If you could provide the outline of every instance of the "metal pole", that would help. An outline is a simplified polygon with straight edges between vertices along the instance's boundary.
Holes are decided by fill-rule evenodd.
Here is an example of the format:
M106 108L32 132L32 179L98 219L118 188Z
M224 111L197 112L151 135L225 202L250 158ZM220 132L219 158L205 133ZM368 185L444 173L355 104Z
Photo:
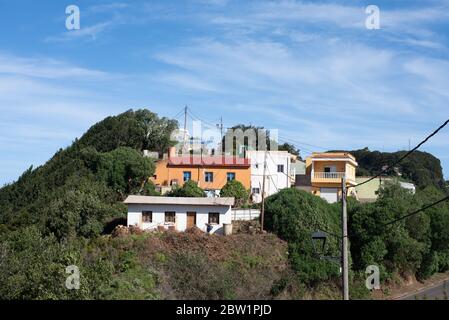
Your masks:
M348 275L348 268L349 270L348 263L348 241L347 218L347 202L346 196L347 198L346 185L346 179L345 174L342 179L342 290L343 300L349 300L349 289L348 282L349 284Z
M184 109L184 126L183 143L183 153L187 152L186 151L186 137L187 121L187 107L188 109L187 104Z
M264 219L265 203L264 205L265 199L265 179L266 171L267 163L266 165L267 155L267 151L265 151L264 160L263 178L262 189L262 196L261 215L261 229L263 232L264 228Z

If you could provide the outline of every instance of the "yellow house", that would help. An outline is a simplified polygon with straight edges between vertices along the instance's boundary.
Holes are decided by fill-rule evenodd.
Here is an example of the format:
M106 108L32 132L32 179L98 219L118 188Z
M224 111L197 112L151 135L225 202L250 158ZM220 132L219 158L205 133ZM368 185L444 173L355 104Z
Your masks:
M346 176L346 186L348 189L348 195L355 194L354 186L356 185L356 168L358 165L354 156L349 153L343 152L332 152L327 153L312 153L312 155L306 159L306 176L309 183L308 188L313 194L321 197L331 203L336 202L341 198L341 185L343 176Z
M220 191L227 182L234 179L242 183L245 189L250 189L251 185L250 181L251 177L250 164L249 159L232 156L201 156L197 155L185 156L178 156L171 153L167 159L159 160L156 165L154 176L150 180L163 191L169 190L172 186L177 185L182 186L186 181L191 180L197 182L198 186L203 189L211 196L218 195Z

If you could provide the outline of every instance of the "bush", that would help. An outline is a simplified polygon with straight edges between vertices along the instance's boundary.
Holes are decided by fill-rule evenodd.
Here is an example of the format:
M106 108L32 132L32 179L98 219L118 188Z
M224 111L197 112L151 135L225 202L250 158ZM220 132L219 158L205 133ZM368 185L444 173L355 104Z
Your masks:
M245 205L248 202L249 198L249 191L245 189L242 183L236 180L231 180L230 182L229 180L221 190L220 195L222 197L234 197L235 199L235 206L238 207Z
M282 239L288 241L289 245L290 260L293 268L296 272L301 281L311 286L315 286L318 282L328 280L337 276L339 271L337 266L331 262L318 259L312 243L311 234L318 229L322 228L334 234L338 233L339 216L335 209L336 207L330 205L324 200L309 193L292 188L280 190L280 192L267 198L265 206L265 225L267 229L273 231ZM338 238L330 236L328 238L326 251L321 254L328 256L339 256Z
M197 183L192 180L188 180L190 181L185 182L183 186L181 187L178 186L166 194L166 196L171 197L206 197L206 195L203 189L199 188Z

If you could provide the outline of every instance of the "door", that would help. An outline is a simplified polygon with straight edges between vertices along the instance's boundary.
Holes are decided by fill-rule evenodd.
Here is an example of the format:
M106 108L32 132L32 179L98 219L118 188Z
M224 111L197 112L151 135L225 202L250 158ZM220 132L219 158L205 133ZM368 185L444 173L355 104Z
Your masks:
M326 201L330 203L334 203L338 201L338 188L321 188L320 190L320 194L321 198L325 199Z
M196 212L187 212L187 228L192 228L190 227L196 226Z

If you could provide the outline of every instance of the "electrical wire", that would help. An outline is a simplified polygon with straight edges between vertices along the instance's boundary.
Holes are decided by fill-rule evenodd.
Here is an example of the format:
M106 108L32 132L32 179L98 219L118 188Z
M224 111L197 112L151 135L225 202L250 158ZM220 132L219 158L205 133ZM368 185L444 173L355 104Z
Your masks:
M284 136L279 136L280 139L285 140L288 142L289 140L292 143L299 145L304 145L308 146L313 147L324 150L330 150L330 148L328 148L320 146L307 143L299 141L300 140L291 139L293 138L288 138Z
M402 216L398 218L384 224L381 226L388 226L405 219L412 216L420 213L445 201L449 200L449 196L447 196L435 202L424 206L417 210Z
M203 118L198 116L195 114L189 109L188 108L187 113L192 119L192 120L196 120L194 119L201 121L201 122L206 124L212 127L216 128L217 126L216 122L215 124L211 121L204 120Z
M449 119L448 119L433 132L429 135L422 141L416 146L405 154L405 155L401 157L386 168L381 171L376 175L365 181L355 185L354 187L357 187L367 183L377 178L388 171L391 168L398 164L423 145L431 138L435 135L441 130L449 123Z

